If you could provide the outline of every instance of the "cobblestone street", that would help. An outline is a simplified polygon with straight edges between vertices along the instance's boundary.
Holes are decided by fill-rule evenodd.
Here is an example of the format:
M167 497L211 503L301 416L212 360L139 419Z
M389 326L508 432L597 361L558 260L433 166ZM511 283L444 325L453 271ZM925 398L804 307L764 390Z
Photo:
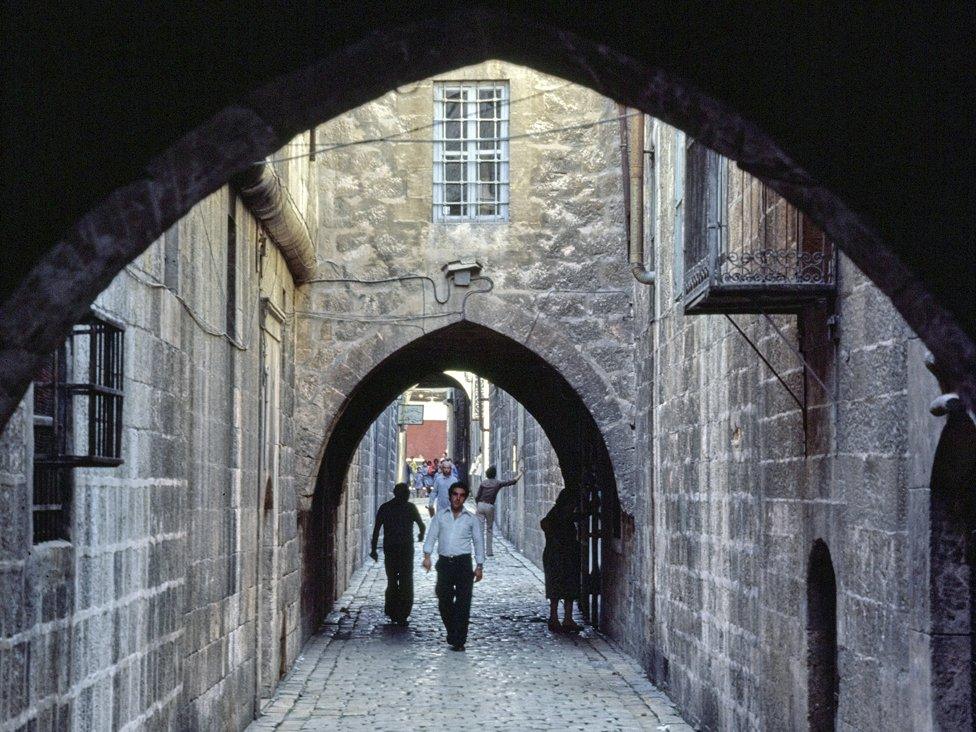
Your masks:
M484 581L475 585L467 652L453 653L446 644L434 594L435 571L426 576L420 567L421 547L416 544L415 603L408 628L392 627L383 613L383 597L386 581L382 563L369 562L358 571L321 632L313 638L250 730L422 730L426 729L569 730L689 730L667 697L648 681L637 663L590 629L577 636L553 635L547 628L542 572L496 535L494 556L487 559Z

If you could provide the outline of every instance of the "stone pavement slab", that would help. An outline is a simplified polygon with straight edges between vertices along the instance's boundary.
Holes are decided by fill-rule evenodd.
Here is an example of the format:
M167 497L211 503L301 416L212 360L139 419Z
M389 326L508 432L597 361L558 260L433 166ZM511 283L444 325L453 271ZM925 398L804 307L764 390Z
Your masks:
M675 732L693 729L683 722L668 698L649 682L638 664L591 628L578 635L552 634L546 627L547 609L541 571L496 535L495 556L487 559L484 581L475 585L467 651L450 651L437 610L434 589L435 572L426 575L420 567L421 546L416 544L415 603L408 628L391 626L382 611L386 580L382 563L369 562L357 572L318 634L309 641L296 663L249 729L304 730L657 730Z

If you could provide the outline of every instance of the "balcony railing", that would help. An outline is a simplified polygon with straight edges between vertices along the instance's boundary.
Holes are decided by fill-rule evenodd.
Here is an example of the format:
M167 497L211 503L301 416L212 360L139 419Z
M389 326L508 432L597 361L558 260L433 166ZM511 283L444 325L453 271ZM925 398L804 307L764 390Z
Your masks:
M836 288L836 255L833 245L806 216L779 197L776 193L755 181L749 181L748 203L744 184L736 205L728 206L728 161L694 142L687 149L684 267L684 309L686 313L731 313L794 312L812 302L830 297Z

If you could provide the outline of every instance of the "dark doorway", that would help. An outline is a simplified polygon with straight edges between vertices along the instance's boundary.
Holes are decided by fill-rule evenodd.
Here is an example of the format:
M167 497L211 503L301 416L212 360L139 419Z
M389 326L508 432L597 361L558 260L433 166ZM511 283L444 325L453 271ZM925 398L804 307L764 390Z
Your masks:
M928 593L931 672L930 700L933 726L940 729L973 729L976 722L976 622L974 615L976 604L976 513L973 506L976 487L976 426L968 415L961 410L950 413L937 445L930 484L930 516Z
M826 732L835 730L839 691L839 680L837 654L837 592L835 575L828 546L819 539L814 542L809 559L807 589L808 686L808 717L811 731Z

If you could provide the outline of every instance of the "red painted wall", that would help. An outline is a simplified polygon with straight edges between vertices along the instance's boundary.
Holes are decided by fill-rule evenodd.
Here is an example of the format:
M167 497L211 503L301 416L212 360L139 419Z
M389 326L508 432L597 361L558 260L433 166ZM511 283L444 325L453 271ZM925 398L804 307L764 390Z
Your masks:
M407 457L416 457L421 454L426 458L440 457L442 453L446 450L447 424L445 420L425 420L421 425L406 425L406 449Z

